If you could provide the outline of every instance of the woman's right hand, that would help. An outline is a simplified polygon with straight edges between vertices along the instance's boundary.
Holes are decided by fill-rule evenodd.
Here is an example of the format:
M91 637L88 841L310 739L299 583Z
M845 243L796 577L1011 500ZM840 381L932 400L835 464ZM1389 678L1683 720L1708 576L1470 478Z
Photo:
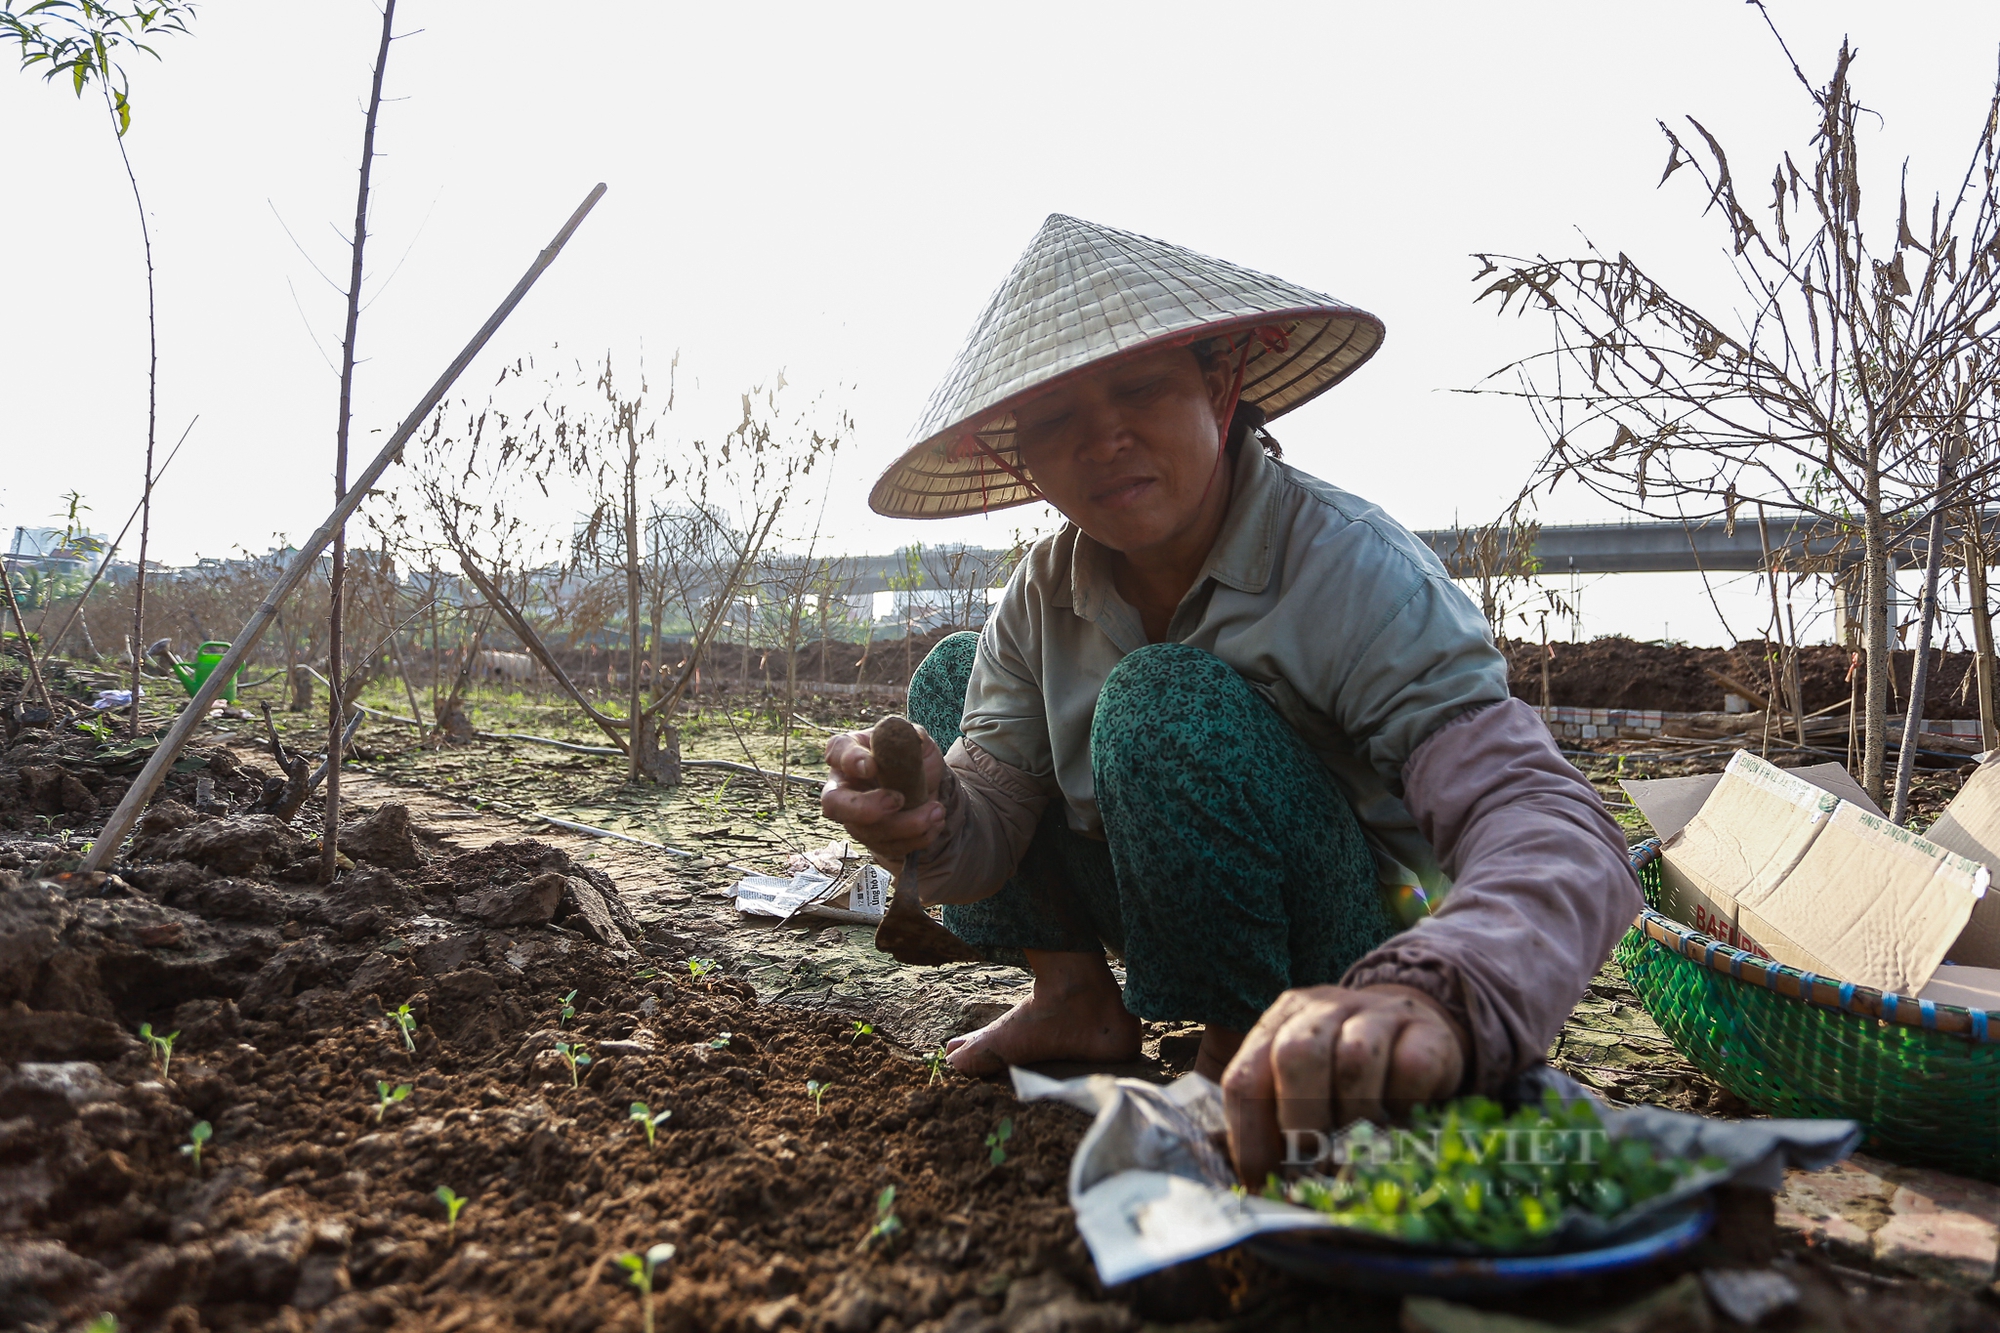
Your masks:
M838 734L828 742L826 758L830 776L822 791L823 816L842 825L852 839L882 857L898 860L929 847L942 827L945 812L937 797L944 770L943 755L926 731L922 736L926 801L912 809L906 809L902 794L879 785L872 730Z

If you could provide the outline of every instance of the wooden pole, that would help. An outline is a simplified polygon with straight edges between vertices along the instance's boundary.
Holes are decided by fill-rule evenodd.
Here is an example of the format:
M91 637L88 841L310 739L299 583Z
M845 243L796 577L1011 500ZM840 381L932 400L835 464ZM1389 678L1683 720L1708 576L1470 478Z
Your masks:
M170 729L108 820L79 868L86 873L106 870L165 774L228 681L248 657L286 599L313 568L335 532L361 504L391 464L398 461L407 442L554 260L608 188L599 182L505 298L358 477L330 516L306 542L233 640L229 650Z

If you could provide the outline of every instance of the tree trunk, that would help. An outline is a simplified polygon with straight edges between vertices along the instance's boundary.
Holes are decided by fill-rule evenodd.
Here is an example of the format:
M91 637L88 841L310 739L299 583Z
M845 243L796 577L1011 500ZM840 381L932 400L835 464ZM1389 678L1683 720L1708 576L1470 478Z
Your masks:
M1881 510L1881 483L1879 471L1872 467L1868 470L1863 528L1865 581L1864 610L1865 705L1862 716L1862 786L1879 807L1883 800L1888 698L1891 664L1889 651L1887 542Z
M786 807L789 769L790 740L792 734L797 682L797 646L802 617L804 592L794 595L788 627L786 659L786 686L781 724L781 779L778 785L778 808L782 812Z
M1983 749L1990 750L2000 747L2000 728L1996 728L1994 696L1995 656L1987 581L1987 550L1977 505L1968 508L1965 532L1964 557L1976 654L1976 674Z
M136 738L140 729L141 683L140 655L145 644L144 623L145 590L149 541L151 492L155 481L154 458L157 412L157 376L158 354L155 278L149 228L142 198L124 143L123 126L112 103L109 82L99 77L105 95L107 112L112 116L116 144L131 187L140 226L146 268L149 348L148 419L142 483L140 533L134 589L133 637L135 650L131 681L131 700L128 725L129 734ZM23 644L32 661L34 651Z
M353 380L374 141L382 94L383 77L391 40L395 0L384 0L382 25L365 121L355 218L351 241L351 265L343 343L334 482L336 504L344 498L347 486L347 454L351 421ZM337 871L341 763L345 729L342 662L344 619L343 594L345 556L344 523L333 534L330 577L329 637L329 718L327 772L319 883L331 883Z
M1938 582L1943 553L1944 511L1941 504L1931 517L1926 556L1925 577L1918 621L1918 636L1913 663L1906 717L1897 764L1890 815L1892 822L1902 826L1907 822L1909 793L1927 693L1931 631L1936 609Z
M296 640L280 615L276 620L276 628L283 637L286 664L285 673L288 712L301 712L305 709L300 700L298 681Z
M642 750L650 748L641 744L642 684L640 677L640 591L636 479L638 452L634 423L628 417L626 424L628 447L624 474L625 570L627 589L628 679L629 716L633 727L633 742L628 755L628 781L635 783L650 775L642 761Z
M1546 621L1547 617L1541 616L1541 661L1540 666L1541 704L1545 720L1553 723L1549 713L1551 706L1550 669L1550 651L1548 642Z
M440 745L448 741L472 739L474 730L462 707L461 701L470 681L475 662L494 614L489 608L476 623L469 641L462 642L459 668L451 688L433 708L433 726L428 738Z

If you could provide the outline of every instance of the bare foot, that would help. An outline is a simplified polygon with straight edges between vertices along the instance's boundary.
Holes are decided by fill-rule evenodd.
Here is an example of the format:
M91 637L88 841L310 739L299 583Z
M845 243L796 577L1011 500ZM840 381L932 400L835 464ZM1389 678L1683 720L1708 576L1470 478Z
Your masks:
M1204 1029L1202 1040L1193 1065L1193 1071L1219 1084L1225 1070L1246 1038L1244 1032L1209 1024Z
M975 1076L997 1073L1009 1066L1065 1059L1115 1064L1138 1057L1143 1025L1124 1008L1118 987L1102 954L1030 952L1026 954L1036 977L1033 995L990 1025L947 1042L948 1060L959 1072Z

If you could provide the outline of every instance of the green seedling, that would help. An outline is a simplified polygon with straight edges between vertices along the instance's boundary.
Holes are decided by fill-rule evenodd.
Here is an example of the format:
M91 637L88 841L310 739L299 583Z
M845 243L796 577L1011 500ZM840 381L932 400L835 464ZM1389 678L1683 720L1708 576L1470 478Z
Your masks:
M1306 1175L1287 1183L1272 1175L1263 1193L1323 1212L1338 1226L1424 1245L1461 1241L1491 1252L1515 1250L1541 1242L1559 1230L1568 1212L1588 1213L1613 1226L1633 1208L1725 1166L1721 1159L1684 1157L1638 1137L1609 1138L1592 1103L1580 1098L1566 1105L1552 1089L1539 1105L1529 1104L1510 1114L1500 1104L1477 1096L1411 1112L1414 1135L1437 1145L1435 1152L1398 1152L1395 1136L1362 1123L1343 1133L1342 1164L1333 1175Z
M830 1089L831 1084L809 1079L806 1085L806 1091L814 1106L816 1116L821 1114L823 1098Z
M376 1113L378 1124L382 1123L386 1111L390 1105L403 1101L412 1093L412 1084L402 1084L392 1087L387 1081L377 1081L378 1103Z
M139 1035L153 1050L160 1062L160 1074L163 1079L167 1077L172 1057L173 1044L180 1034L178 1030L162 1037L154 1033L150 1023L143 1023L139 1030Z
M717 964L712 958L690 958L687 962L689 973L692 979L699 979L705 977L716 968Z
M574 1017L576 1011L573 1002L578 992L575 988L562 998L558 1021L559 1028L565 1025L568 1020Z
M860 1021L855 1021L850 1036L850 1043L855 1041L864 1036L871 1036L875 1034L875 1029L872 1024Z
M923 1059L923 1064L929 1073L928 1086L942 1079L945 1070L949 1068L947 1051L942 1047L939 1048Z
M656 1114L651 1112L648 1104L641 1102L633 1102L630 1107L629 1119L638 1123L643 1129L650 1149L654 1147L657 1127L672 1115L671 1109L664 1109Z
M896 1190L893 1184L885 1187L877 1197L875 1204L876 1220L856 1249L865 1249L879 1240L885 1243L891 1242L903 1229L903 1224L893 1212Z
M398 1029L410 1054L415 1052L413 1033L417 1025L417 1020L408 1003L403 1003L389 1016L390 1020Z
M456 1194L450 1187L441 1185L434 1191L434 1195L445 1207L447 1214L447 1248L451 1248L455 1243L455 1229L458 1216L468 1200Z
M729 1047L733 1034L725 1031L709 1041L708 1045L711 1050L721 1050Z
M641 1300L643 1333L654 1333L653 1286L656 1270L674 1257L675 1247L668 1242L651 1246L643 1256L637 1253L629 1252L619 1256L618 1263L628 1274L628 1283L638 1291Z
M116 1316L107 1312L97 1316L85 1325L84 1333L117 1333L119 1325Z
M571 1073L573 1089L580 1086L580 1071L592 1063L592 1057L580 1047L567 1043L558 1043L555 1049Z
M1013 1129L1011 1118L1003 1118L992 1132L985 1137L984 1144L989 1150L990 1164L995 1167L1002 1165L1008 1159L1004 1144L1012 1137Z
M211 1139L213 1132L210 1122L203 1120L195 1123L190 1132L190 1142L181 1146L180 1150L182 1154L190 1157L196 1173L200 1172L203 1145Z

